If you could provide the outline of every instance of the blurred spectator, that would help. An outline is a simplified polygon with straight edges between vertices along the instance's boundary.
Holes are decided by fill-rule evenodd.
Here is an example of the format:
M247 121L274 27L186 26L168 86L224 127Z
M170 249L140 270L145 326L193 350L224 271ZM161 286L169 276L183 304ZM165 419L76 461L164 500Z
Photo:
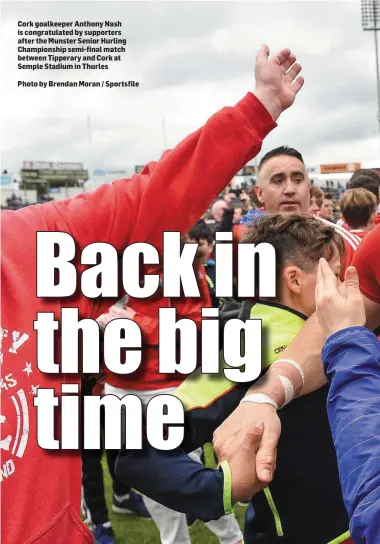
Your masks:
M228 202L227 204L226 200L219 199L214 202L211 209L211 214L215 222L213 226L213 230L215 231L220 224L222 220L224 212L224 211L228 206ZM233 194L231 193L226 193L226 197L227 195L228 194Z
M250 201L250 197L246 190L242 190L241 194L239 196L240 199L243 204L242 211L242 215L245 214L252 209L251 203Z
M241 207L236 207L235 209L234 207L233 222L235 224L239 224L243 216L243 208Z
M333 199L331 194L326 194L325 193L323 202L322 207L319 213L319 216L331 222L335 222L334 214L334 210Z
M196 257L204 268L212 305L214 307L219 307L219 302L215 295L215 279L216 269L215 271L216 264L212 254L213 250L213 235L210 228L204 221L200 220L196 224L188 233L185 238L186 243L198 243L198 249Z
M347 185L347 189L363 188L373 193L376 198L377 204L377 214L375 220L375 225L380 223L379 191L380 177L375 170L369 169L358 169L352 176L350 180Z
M321 189L311 184L310 189L310 201L309 208L308 212L310 216L318 215L323 205L324 199L324 194Z
M345 228L362 238L371 230L375 227L375 222L377 203L375 195L371 192L363 188L358 188L354 189L350 189L343 194L340 199L340 206Z

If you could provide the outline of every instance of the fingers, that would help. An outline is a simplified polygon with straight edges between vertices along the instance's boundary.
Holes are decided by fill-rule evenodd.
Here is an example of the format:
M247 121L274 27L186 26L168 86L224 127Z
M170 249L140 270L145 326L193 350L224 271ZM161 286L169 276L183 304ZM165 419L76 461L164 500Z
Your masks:
M275 54L272 60L276 62L280 65L282 65L286 62L287 62L290 56L291 56L291 52L290 49L286 48L276 53L278 54Z
M274 56L272 60L278 64L283 66L283 63L287 62L289 58L291 55L291 53L290 49L286 48L280 51L275 55ZM259 61L268 61L269 55L270 53L269 48L267 45L263 45L258 52L256 60ZM289 68L293 63L292 63L287 67Z
M285 78L286 76L286 80L291 83L298 75L301 72L302 68L300 64L299 63L295 63L287 72Z
M276 452L278 441L280 434L279 429L273 428L268 430L264 427L264 433L257 453L256 462L256 467L258 478L264 483L268 483L272 480L276 461Z
M296 61L296 56L292 54L290 54L289 58L283 62L282 66L281 67L283 73L286 74L286 73L289 69Z
M301 76L300 75L295 81L292 86L295 93L296 94L298 93L303 86L304 84L304 78Z

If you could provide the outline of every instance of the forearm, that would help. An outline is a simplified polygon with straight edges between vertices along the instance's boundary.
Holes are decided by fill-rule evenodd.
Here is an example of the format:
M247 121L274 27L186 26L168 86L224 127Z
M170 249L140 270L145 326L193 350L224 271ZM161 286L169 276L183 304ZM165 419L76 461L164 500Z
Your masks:
M205 522L217 519L231 512L231 477L228 467L217 470L207 468L191 458L180 449L169 451L156 450L145 441L142 451L127 452L122 450L116 464L116 475L118 479L156 501L174 510L192 515Z
M295 338L284 351L280 353L278 359L289 359L295 361L302 370L304 378L303 383L299 381L299 374L293 366L289 365L281 367L282 373L294 384L296 396L308 394L323 386L326 382L321 359L321 351L323 347L325 339L319 324L317 315L313 314L307 321ZM249 390L247 394L258 393L266 394L281 407L285 401L285 391L281 382L278 377L279 373L276 363L273 363L268 369L264 376L257 381Z
M380 420L379 416L380 408L380 345L376 337L364 327L352 327L338 332L330 336L322 353L325 371L330 383L328 398L328 414L337 457L344 501L350 518L350 530L355 542L377 542L379 528L380 494Z

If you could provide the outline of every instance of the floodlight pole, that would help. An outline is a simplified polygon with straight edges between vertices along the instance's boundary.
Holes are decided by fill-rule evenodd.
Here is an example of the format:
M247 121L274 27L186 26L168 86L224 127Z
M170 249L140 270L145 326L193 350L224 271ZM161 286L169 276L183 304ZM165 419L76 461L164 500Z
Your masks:
M373 4L374 28L375 51L376 61L376 66L377 88L377 102L378 108L377 117L379 132L379 138L380 136L380 79L379 60L378 45L377 32L378 28L377 25L378 7L380 7L376 5L376 0L373 0Z
M375 53L376 67L377 95L377 118L379 134L380 139L380 73L379 62L378 41L377 32L380 28L380 0L362 0L362 24L363 30L367 31L369 30L374 32Z

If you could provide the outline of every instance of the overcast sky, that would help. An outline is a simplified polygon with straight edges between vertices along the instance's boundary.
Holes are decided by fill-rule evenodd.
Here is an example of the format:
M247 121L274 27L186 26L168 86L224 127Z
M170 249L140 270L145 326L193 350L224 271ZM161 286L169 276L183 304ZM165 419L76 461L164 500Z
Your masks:
M89 168L91 158L86 115L90 115L92 147L92 167L132 167L158 158L165 144L172 148L183 137L203 124L209 116L222 107L236 103L245 93L253 88L253 70L255 54L262 43L267 43L273 52L281 47L291 47L304 67L305 85L293 107L281 117L278 128L265 140L263 152L283 143L294 146L302 152L308 164L373 160L379 158L374 43L373 33L361 30L360 0L346 2L322 1L221 2L186 1L142 2L117 1L98 2L86 1L2 2L0 49L6 52L2 59L2 167L17 172L23 160L81 161ZM123 33L128 42L124 60L107 71L44 73L17 70L17 20L100 21L105 19L120 20L123 24ZM82 79L138 80L141 86L136 89L17 89L18 79L62 79L77 78L79 73ZM165 138L161 123L164 117L166 127Z

